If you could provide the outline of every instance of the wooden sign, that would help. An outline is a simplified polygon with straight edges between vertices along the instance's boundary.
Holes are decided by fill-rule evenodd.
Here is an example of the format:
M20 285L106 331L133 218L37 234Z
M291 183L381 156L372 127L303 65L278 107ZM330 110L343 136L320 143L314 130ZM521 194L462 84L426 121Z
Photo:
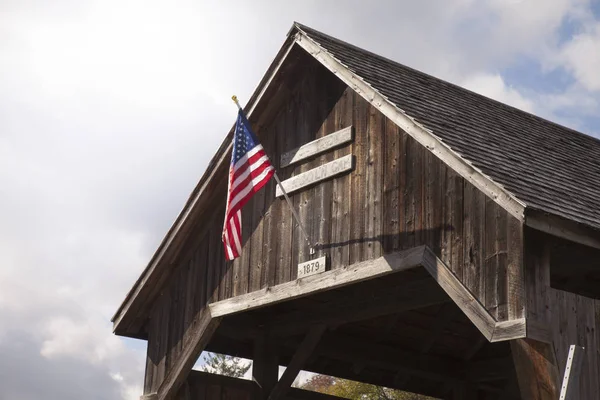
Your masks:
M351 155L347 155L323 165L300 174L286 180L282 182L282 185L288 194L290 194L319 182L350 171L354 169L354 157ZM282 197L283 193L278 185L276 188L276 197Z
M282 168L322 153L346 143L353 141L353 127L350 126L303 145L297 148L282 154L280 160L280 167Z
M326 270L327 257L323 256L323 257L298 264L298 271L297 278L299 279L308 276L313 275L327 271Z

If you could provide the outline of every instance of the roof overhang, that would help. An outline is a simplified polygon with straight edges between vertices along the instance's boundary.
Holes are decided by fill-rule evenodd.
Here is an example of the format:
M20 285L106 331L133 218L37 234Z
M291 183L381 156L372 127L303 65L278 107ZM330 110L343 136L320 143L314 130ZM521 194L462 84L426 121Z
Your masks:
M280 70L294 47L299 46L418 142L425 147L465 179L497 203L518 220L536 229L580 243L600 249L600 236L596 230L579 226L575 223L563 223L559 226L552 216L539 213L526 217L526 204L500 185L447 145L433 132L408 115L327 51L308 35L300 24L295 23L289 32L284 43L244 109L252 123L256 121L256 114L264 112L262 99L273 91ZM168 270L201 212L202 206L210 195L210 187L212 179L218 171L226 166L227 156L231 150L232 127L179 215L163 240L149 263L130 291L112 319L115 334L133 337L144 337L143 329L150 306L160 291L160 283L167 279Z

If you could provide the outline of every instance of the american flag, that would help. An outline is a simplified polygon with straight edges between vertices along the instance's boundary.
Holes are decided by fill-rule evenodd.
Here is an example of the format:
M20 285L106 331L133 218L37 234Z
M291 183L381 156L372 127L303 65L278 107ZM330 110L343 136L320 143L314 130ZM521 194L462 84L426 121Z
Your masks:
M240 108L237 118L233 142L232 156L229 174L229 185L227 203L222 239L227 260L232 260L240 256L242 250L241 209L255 193L259 191L269 180L275 172L263 148L252 131L250 124Z

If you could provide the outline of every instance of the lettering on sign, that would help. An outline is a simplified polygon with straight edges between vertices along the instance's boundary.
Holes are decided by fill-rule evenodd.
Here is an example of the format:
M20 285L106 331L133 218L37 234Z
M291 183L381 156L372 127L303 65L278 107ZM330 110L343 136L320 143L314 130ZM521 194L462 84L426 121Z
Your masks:
M323 257L298 264L298 273L297 275L298 279L308 276L324 272L326 271L327 257L323 255Z
M347 155L323 165L300 174L290 178L282 182L282 185L288 194L290 194L310 186L314 184L352 170L354 167L354 159L353 155ZM276 197L280 197L284 194L278 184L276 188Z

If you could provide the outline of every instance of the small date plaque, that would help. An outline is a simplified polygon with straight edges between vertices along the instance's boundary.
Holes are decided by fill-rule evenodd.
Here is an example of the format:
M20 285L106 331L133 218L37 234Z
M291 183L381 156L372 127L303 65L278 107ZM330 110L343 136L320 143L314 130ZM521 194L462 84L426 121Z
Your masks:
M324 256L319 258L298 264L298 271L297 278L299 279L308 276L324 272L326 271L327 256Z

